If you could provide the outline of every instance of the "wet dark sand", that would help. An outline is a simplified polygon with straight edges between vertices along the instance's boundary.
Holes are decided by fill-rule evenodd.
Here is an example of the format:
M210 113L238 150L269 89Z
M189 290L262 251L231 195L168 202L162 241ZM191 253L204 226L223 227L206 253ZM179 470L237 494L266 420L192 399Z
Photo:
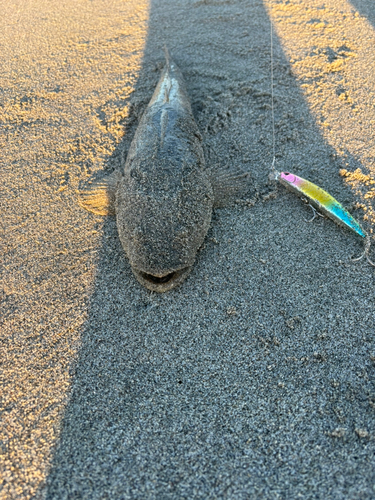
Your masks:
M12 2L1 21L1 136L1 269L2 403L0 445L4 481L0 486L0 499L38 498L59 499L275 498L366 499L375 497L374 270L364 262L353 264L347 259L363 250L359 239L325 218L306 224L311 212L293 195L266 182L272 158L270 95L270 14L274 22L275 109L277 165L320 184L340 200L371 232L375 176L375 97L374 16L371 1L274 2L268 11L261 1L219 1L79 2ZM91 215L77 206L75 190L90 176L119 166L135 131L140 114L150 98L162 67L165 42L185 77L195 116L203 135L207 161L249 170L257 187L258 197L215 212L210 231L191 275L181 287L162 296L146 291L134 278L120 245L114 219Z

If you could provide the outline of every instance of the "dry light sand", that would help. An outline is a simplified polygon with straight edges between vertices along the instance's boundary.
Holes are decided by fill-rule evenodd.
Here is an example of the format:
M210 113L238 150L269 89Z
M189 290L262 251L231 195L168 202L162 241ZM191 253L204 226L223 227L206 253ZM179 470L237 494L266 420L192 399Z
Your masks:
M1 317L0 499L330 499L375 499L375 371L374 270L364 260L354 265L348 258L363 251L358 238L325 218L306 224L310 211L294 195L267 183L272 156L270 92L270 19L274 28L275 109L277 165L318 183L346 205L371 233L375 223L375 12L373 0L29 0L1 0L0 9ZM185 77L196 120L203 135L207 162L243 168L252 174L257 196L215 212L210 230L191 275L181 287L163 295L147 292L134 278L119 242L114 219L95 216L78 207L75 190L92 175L119 167L162 69L165 42Z

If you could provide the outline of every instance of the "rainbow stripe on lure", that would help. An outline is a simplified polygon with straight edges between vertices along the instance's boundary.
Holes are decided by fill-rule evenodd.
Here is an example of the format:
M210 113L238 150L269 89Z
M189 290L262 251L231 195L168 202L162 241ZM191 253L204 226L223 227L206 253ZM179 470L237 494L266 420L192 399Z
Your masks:
M335 198L318 186L309 181L289 172L281 172L276 174L276 179L288 189L300 196L306 197L309 201L317 210L333 220L338 224L351 230L363 238L367 237L366 233L358 222L351 215Z
M309 181L289 172L273 172L270 177L277 180L288 189L300 196L307 199L312 206L333 220L338 224L349 229L364 239L365 248L363 254L358 258L351 260L356 261L360 260L365 256L370 265L375 267L375 263L369 258L369 252L371 243L370 236L365 232L361 226L339 202L327 192L318 186Z

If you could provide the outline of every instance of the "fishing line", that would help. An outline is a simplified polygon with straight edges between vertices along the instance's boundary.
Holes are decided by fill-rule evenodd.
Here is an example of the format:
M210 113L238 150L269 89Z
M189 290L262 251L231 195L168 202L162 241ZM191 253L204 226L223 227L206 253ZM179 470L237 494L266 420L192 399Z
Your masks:
M270 15L270 36L271 66L271 102L272 124L272 140L273 154L273 158L271 168L271 172L276 175L276 170L275 165L276 161L275 152L275 130L274 107L274 86L273 63L273 28L272 21Z
M369 254L371 243L370 235L366 232L356 220L336 199L323 189L309 181L289 172L277 172L275 165L276 161L275 132L274 103L274 74L273 67L274 63L273 50L273 28L272 19L270 13L270 49L271 55L270 59L271 69L271 103L272 125L272 149L273 157L269 177L270 180L277 181L288 189L307 201L314 212L314 216L311 222L315 217L316 213L325 215L335 222L339 225L347 228L358 235L363 239L365 247L361 256L351 261L358 261L365 257L371 266L375 267L375 263L370 259Z

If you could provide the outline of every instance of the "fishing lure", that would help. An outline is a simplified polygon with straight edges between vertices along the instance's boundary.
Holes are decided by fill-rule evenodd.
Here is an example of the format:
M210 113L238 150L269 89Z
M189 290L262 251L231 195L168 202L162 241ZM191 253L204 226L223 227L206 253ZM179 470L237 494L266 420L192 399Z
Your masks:
M275 128L274 105L274 94L273 90L274 86L273 71L273 29L271 20L270 30L271 60L271 105L272 127L272 139L273 159L269 179L278 181L288 189L307 201L315 213L311 221L315 218L316 213L325 215L340 225L349 229L361 237L364 242L364 251L360 257L352 260L359 261L365 256L370 265L375 267L375 263L369 258L369 253L371 242L370 235L366 233L358 222L336 199L323 189L309 181L289 172L278 172L275 168L276 159L275 152Z
M275 172L273 176L275 180L277 180L285 187L299 196L306 199L311 207L314 211L314 216L312 220L315 218L315 209L319 212L325 215L340 225L349 229L364 239L365 249L362 255L358 258L352 260L356 261L361 260L365 255L368 262L375 267L375 263L370 260L369 251L371 242L370 237L356 220L336 199L323 189L309 181L289 172Z

